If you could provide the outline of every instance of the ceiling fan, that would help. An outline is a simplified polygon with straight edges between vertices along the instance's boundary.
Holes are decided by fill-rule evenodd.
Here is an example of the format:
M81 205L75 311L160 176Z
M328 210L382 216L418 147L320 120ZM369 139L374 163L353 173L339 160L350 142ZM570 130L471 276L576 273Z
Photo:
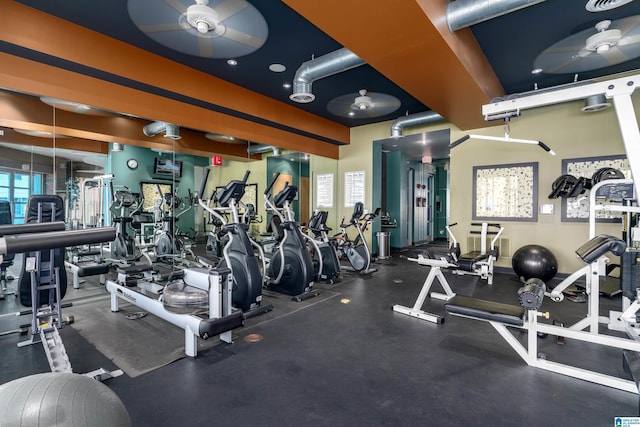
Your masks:
M540 69L545 73L553 74L574 73L593 70L622 63L640 57L640 14L613 21L607 20L600 21L592 28L574 34L554 44L538 55L534 62L534 67Z
M196 56L211 58L236 58L252 53L264 45L268 35L268 29L266 21L260 12L246 0L129 0L127 6L129 15L136 26L148 36L157 42L174 50Z
M328 111L337 116L357 118L367 118L383 116L391 113L398 109L402 103L394 96L382 93L369 92L365 89L361 89L357 94L349 94L337 97L330 101L327 106Z

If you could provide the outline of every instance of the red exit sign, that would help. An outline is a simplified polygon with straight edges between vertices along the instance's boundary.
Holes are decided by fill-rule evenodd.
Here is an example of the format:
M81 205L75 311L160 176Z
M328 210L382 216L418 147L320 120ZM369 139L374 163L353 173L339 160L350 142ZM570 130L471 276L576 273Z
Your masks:
M222 166L222 156L216 155L215 154L212 158L212 165L215 166Z

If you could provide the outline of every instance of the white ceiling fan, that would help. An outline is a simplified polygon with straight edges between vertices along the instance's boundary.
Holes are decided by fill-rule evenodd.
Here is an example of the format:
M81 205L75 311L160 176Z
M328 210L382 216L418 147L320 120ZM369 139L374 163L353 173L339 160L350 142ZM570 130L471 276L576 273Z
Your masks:
M640 14L613 21L609 20L600 21L592 28L574 34L554 44L538 55L534 62L534 67L551 74L574 73L593 70L622 63L640 57Z
M401 103L396 97L388 94L373 92L369 92L365 89L361 89L357 94L349 94L340 96L330 101L327 106L328 111L336 115L343 117L358 118L377 117L386 115L392 113L400 107Z
M148 36L157 42L175 50L196 56L211 58L237 58L253 52L263 46L268 36L268 29L266 21L260 12L246 0L129 0L127 5L129 14L135 25Z

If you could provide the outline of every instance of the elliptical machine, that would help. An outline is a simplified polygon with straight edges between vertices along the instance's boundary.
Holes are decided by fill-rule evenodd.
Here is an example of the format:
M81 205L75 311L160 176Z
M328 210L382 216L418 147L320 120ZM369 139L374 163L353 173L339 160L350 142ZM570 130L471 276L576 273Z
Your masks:
M362 202L356 202L354 208L350 221L346 225L344 222L344 217L340 227L343 233L336 235L339 236L338 243L338 249L348 260L352 270L364 274L372 273L378 270L371 267L372 258L369 247L363 233L367 230L368 226L380 212L380 208L377 208L374 213L368 213L364 215L364 207ZM358 234L355 239L351 240L348 235L348 227L355 227Z
M314 259L320 258L322 262L322 269L315 281L323 280L332 284L342 280L339 260L337 252L335 247L328 235L331 230L326 224L328 212L316 210L313 214L309 221L307 228L312 233L320 251L314 251Z
M321 252L318 246L309 236L305 236L300 230L299 225L295 220L291 204L297 194L297 187L290 186L287 181L284 188L276 195L272 197L271 190L280 174L278 171L264 193L265 207L276 217L280 220L279 226L282 232L282 236L272 257L269 264L268 273L270 278L269 289L293 296L294 301L301 301L319 295L318 291L313 290L313 282L315 274L313 260L307 248L307 241L311 242L317 252ZM319 259L318 271L322 271L322 259Z
M222 229L227 235L227 241L222 250L222 257L218 260L209 261L200 258L201 262L208 264L213 264L217 262L217 268L230 268L233 279L232 302L235 307L246 313L250 311L256 315L271 310L271 306L261 307L263 280L259 262L254 253L254 247L258 249L262 257L263 269L265 271L264 258L261 248L250 239L247 234L248 227L239 216L237 207L241 204L240 200L244 194L247 181L250 171L246 172L243 180L232 180L215 195L218 207L211 206L214 194L206 201L204 193L210 170L205 168L205 174L198 197L199 205L222 223ZM224 213L229 213L231 217L230 222L226 220Z
M179 217L183 215L191 209L191 204L176 215L176 210L184 205L184 200L175 194L167 193L163 194L159 184L157 187L163 201L163 206L165 206L161 220L162 226L155 243L155 249L158 260L167 261L173 258L183 258L184 252L184 246L181 240L177 236L176 227Z
M135 196L131 193L127 187L122 190L114 191L113 184L111 181L110 186L113 199L110 209L116 216L112 219L116 229L116 238L110 245L111 258L117 261L121 261L126 263L136 261L140 256L134 237L129 234L129 225L132 221L131 213L139 207L138 202Z

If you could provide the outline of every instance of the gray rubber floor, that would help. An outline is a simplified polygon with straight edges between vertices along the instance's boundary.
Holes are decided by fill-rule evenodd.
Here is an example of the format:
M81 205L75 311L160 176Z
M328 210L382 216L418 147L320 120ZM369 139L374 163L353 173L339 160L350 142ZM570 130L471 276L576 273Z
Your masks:
M243 328L236 330L234 344L218 344L202 350L196 358L185 357L132 378L128 374L104 382L123 400L135 426L425 426L458 425L489 426L610 426L615 417L638 415L638 395L528 367L511 348L486 322L450 316L440 326L392 312L392 304L413 305L429 269L396 256L376 264L378 272L365 276L346 274L343 283L318 286L331 292L331 298L322 299L262 320L253 319ZM621 352L572 341L560 347L552 337L540 340L540 350L549 354L549 358L617 375L624 375ZM41 346L17 348L16 343L26 337L15 334L0 337L0 383L31 374L49 370ZM69 326L61 332L75 372L85 372L99 367L118 368L112 355L100 353L93 343ZM510 274L498 274L493 286L473 282L471 277L456 278L451 284L463 294L516 304L518 281ZM586 305L566 301L559 303L546 302L544 308L568 325L586 313ZM0 330L8 330L29 319L0 316ZM603 313L620 307L620 298L600 297ZM442 302L429 301L425 309L443 315ZM4 313L12 313L14 303L9 296L0 306ZM108 298L93 293L92 304L108 306ZM152 357L153 344L137 352L137 358ZM258 333L263 339L251 343L243 338ZM164 340L163 333L147 337L150 342Z

